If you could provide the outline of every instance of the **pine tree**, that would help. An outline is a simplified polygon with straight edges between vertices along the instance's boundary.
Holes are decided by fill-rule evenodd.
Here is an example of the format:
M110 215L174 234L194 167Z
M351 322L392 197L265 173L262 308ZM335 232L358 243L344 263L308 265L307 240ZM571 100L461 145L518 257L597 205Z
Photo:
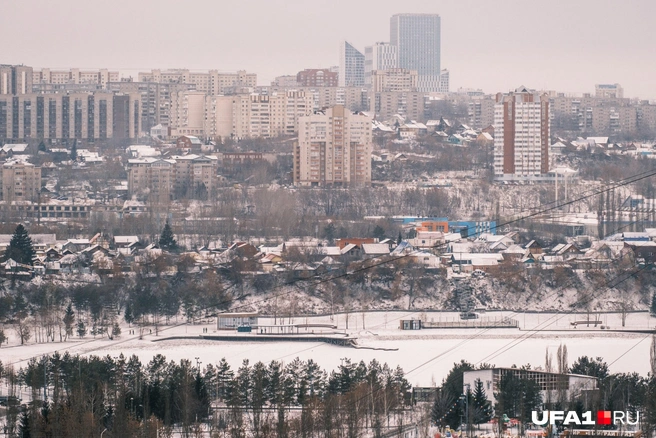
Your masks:
M400 230L398 236L397 240L397 244L401 244L402 240L403 240L401 231Z
M63 320L65 327L65 331L67 339L68 337L73 335L73 329L75 320L75 316L72 308L72 304L70 302L65 312L65 314Z
M79 337L83 337L86 335L87 331L86 327L83 321L79 321L77 327L77 333Z
M336 231L335 225L331 222L325 227L324 228L324 235L325 237L331 245L334 243L334 239Z
M234 378L234 374L226 360L222 358L217 367L217 388L218 398L222 401L229 399L231 394L230 389L231 389L230 384Z
M480 379L476 379L474 384L473 399L474 417L473 422L476 424L486 423L492 419L493 413L491 403L487 398L483 383Z
M134 317L131 304L128 302L125 309L124 316L125 321L129 324L130 324L134 321Z
M76 161L78 157L77 150L77 139L74 139L73 144L70 151L70 157L71 161Z
M160 248L168 250L173 250L177 249L177 243L169 223L168 219L163 229L159 240L159 244Z
M32 260L36 254L30 237L27 231L23 225L19 224L16 228L9 245L6 251L5 256L14 260L19 263L32 265L33 261Z
M650 313L655 316L656 316L656 292L655 292L652 297L652 300L650 309Z
M112 327L112 333L111 331L112 338L117 337L119 337L121 333L121 329L118 323L119 322L115 322Z

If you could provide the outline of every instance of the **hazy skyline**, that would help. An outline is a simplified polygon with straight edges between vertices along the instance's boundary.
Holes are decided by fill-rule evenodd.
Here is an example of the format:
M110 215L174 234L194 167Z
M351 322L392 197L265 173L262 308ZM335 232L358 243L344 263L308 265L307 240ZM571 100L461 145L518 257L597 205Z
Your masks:
M0 63L20 63L39 68L110 68L132 75L153 68L181 68L228 71L242 69L258 74L258 84L267 85L276 76L297 73L301 69L337 66L340 40L347 40L361 50L375 41L389 41L389 18L396 13L436 13L442 16L442 67L450 70L452 92L461 87L481 88L486 92L506 91L522 84L532 88L578 93L593 92L596 83L621 83L627 97L656 98L656 59L654 55L656 2L645 0L618 2L606 0L560 1L480 0L407 1L402 4L389 0L337 0L330 2L243 0L239 2L189 0L185 3L169 0L117 0L102 3L78 0L49 1L45 0L1 0L0 40L4 41Z

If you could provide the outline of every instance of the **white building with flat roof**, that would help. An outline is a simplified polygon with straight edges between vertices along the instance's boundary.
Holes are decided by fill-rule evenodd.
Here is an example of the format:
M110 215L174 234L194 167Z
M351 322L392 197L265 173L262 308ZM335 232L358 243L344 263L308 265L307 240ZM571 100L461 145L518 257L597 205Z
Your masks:
M549 400L555 401L555 397L558 392L565 392L567 400L588 391L593 391L597 389L597 378L585 375L569 374L564 374L535 370L527 370L516 368L493 368L470 371L463 372L463 393L466 393L468 388L473 392L476 385L476 381L480 380L483 384L487 399L493 407L497 402L495 394L499 392L501 380L507 376L513 376L518 378L531 380L535 382L539 385L541 390L543 403Z

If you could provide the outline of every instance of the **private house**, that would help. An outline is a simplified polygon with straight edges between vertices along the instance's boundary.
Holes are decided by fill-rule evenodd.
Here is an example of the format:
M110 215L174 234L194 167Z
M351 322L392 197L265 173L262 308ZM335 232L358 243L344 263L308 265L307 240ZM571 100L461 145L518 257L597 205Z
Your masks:
M543 251L541 245L536 242L538 241L532 240L530 242L526 244L524 248L528 250L532 255L542 254Z
M197 150L201 150L203 143L198 137L184 135L177 138L176 143L176 147L179 149Z
M362 244L362 250L364 257L369 258L384 256L390 254L390 249L388 244L382 243L375 243L371 244Z

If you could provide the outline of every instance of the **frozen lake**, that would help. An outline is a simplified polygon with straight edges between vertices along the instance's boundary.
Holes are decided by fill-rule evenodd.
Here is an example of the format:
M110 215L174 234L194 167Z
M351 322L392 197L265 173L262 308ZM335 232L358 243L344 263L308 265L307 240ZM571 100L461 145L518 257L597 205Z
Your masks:
M218 363L223 356L235 370L244 360L268 362L272 360L290 361L297 357L303 360L312 358L328 371L336 368L344 358L349 358L354 362L375 360L388 363L392 368L401 365L413 385L430 386L434 381L438 385L455 363L463 359L475 364L486 363L506 367L530 363L534 367L543 366L546 351L555 356L559 344L567 344L570 365L580 356L602 357L610 366L612 372L637 372L646 376L649 370L650 334L629 332L653 330L656 325L656 319L645 312L628 314L623 332L620 314L591 314L589 318L599 320L608 330L579 323L575 330L570 323L589 319L586 314L491 312L480 314L481 318L498 319L509 317L518 320L519 329L431 329L403 331L398 328L401 319L423 319L427 321L459 321L459 314L451 312L429 312L389 311L350 314L347 332L345 314L335 315L331 322L330 316L284 318L284 324L331 323L337 325L338 330L357 338L360 346L396 350L386 351L335 346L321 342L292 342L283 340L275 342L240 341L214 341L199 339L175 339L151 342L157 338L235 333L216 330L215 324L170 326L160 327L159 336L150 333L151 328L147 328L143 339L128 334L129 327L124 327L122 339L112 341L98 338L65 343L34 344L0 349L0 357L3 362L23 366L29 357L59 351L68 351L72 354L88 354L117 356L122 353L126 356L136 354L145 364L156 354L161 354L174 361L199 358L203 365ZM273 325L273 318L260 318L259 325Z

